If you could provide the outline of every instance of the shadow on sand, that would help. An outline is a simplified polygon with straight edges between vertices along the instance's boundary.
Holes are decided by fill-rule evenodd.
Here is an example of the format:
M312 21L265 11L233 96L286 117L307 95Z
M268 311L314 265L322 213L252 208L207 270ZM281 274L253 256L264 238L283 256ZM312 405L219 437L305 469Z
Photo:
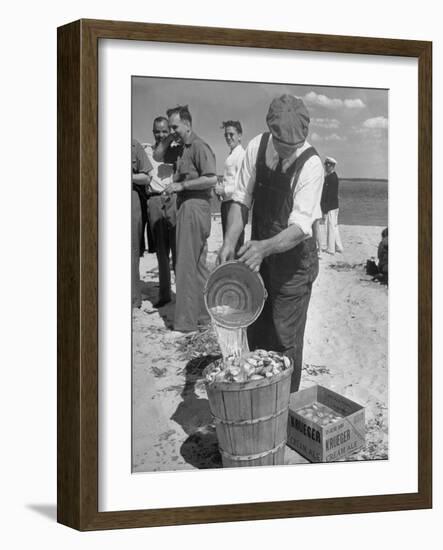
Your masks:
M154 314L157 310L166 328L173 330L175 307L175 294L171 291L171 301L167 304L157 309L153 309L147 313ZM158 301L158 295L159 287L158 283L150 281L141 281L141 287L142 301L149 301L154 306Z
M181 395L183 400L178 406L171 419L178 423L189 436L180 448L180 453L186 462L199 469L216 468L222 467L221 456L218 449L218 442L208 400L198 397L195 391L197 382L201 381L204 368L221 356L210 355L192 359L185 367L185 385Z

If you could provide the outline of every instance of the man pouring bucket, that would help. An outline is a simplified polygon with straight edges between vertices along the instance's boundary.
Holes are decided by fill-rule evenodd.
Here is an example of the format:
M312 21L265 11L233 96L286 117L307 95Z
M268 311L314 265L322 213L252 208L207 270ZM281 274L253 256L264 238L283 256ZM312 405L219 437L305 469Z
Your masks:
M269 131L255 137L248 143L243 164L239 173L228 218L227 231L217 259L221 263L234 259L237 240L243 229L245 216L243 210L252 208L252 225L251 240L245 243L238 252L236 258L261 274L268 294L262 313L248 329L248 341L251 350L259 348L283 352L294 361L294 369L291 382L291 392L298 391L301 376L304 332L312 285L318 273L318 259L316 245L312 236L312 223L321 216L320 201L324 177L322 162L316 150L306 141L310 118L302 99L286 94L272 100L266 119Z

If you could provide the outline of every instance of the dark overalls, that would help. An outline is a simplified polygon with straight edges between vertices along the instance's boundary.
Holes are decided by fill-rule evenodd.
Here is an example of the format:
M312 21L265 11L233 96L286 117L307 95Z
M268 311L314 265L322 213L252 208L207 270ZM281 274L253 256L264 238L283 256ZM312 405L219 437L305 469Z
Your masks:
M303 241L293 248L285 252L271 255L263 260L260 270L268 295L262 313L255 323L248 328L249 345L252 350L258 348L283 352L289 357L293 359L294 367L291 383L291 392L298 391L301 376L304 333L309 302L311 294L312 284L318 274L318 255L313 237ZM265 161L267 146L270 134L265 132L262 137L257 158L256 171L256 180L253 196L252 229L251 240L265 240L273 237L288 227L288 220L293 207L293 193L301 171L306 161L317 153L313 146L302 153L289 168L286 173L281 173L281 161L274 171L268 168Z

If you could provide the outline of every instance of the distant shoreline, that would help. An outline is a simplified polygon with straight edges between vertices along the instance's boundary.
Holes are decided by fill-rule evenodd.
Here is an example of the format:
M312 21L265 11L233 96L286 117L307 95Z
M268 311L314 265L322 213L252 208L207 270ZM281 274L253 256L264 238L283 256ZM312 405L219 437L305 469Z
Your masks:
M384 178L356 177L357 178L349 177L343 177L339 176L340 183L341 182L347 182L352 181L356 182L385 183L387 184L389 180ZM217 175L218 180L221 181L223 180L223 175Z
M339 175L339 180L342 182L346 181L367 182L388 183L388 179L380 178L350 178L340 177Z

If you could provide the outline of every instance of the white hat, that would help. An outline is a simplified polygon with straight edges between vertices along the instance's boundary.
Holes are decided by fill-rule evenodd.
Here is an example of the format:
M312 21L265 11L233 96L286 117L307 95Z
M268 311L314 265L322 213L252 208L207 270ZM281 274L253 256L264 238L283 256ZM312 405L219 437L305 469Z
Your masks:
M327 162L331 163L335 165L337 164L337 162L333 157L329 157L329 156L325 158L325 162Z

